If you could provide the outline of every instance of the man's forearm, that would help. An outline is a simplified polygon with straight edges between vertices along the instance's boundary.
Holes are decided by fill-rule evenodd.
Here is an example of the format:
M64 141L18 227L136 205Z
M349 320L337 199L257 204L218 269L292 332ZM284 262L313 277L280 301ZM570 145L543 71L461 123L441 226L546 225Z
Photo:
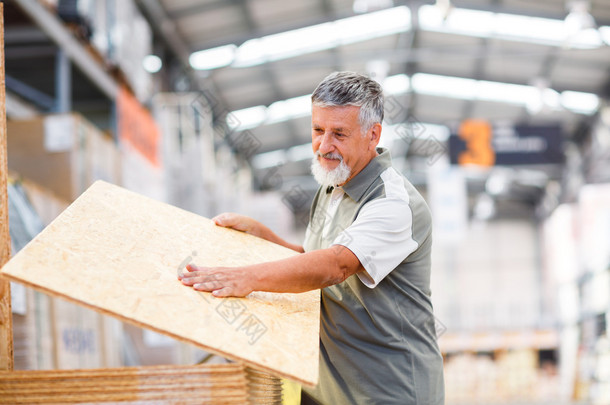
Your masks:
M339 283L358 271L360 263L354 254L343 246L334 246L327 249L318 250L281 260L254 265L249 268L253 276L253 290L275 292L288 292L297 293L322 288Z
M317 250L277 261L241 267L228 268L187 266L187 271L179 276L183 284L191 286L197 290L212 292L218 297L239 296L244 296L253 291L281 292L298 293L321 288L340 283L348 277L363 269L357 257L348 249L342 246L337 245L326 249Z
M267 227L261 223L260 228L260 233L259 237L298 252L303 254L304 250L303 247L299 245L293 244L284 240Z
M286 241L277 235L269 228L255 219L243 215L232 213L224 213L217 216L212 219L217 225L230 228L250 234L264 239L283 246L301 253L305 252L302 246L290 243Z

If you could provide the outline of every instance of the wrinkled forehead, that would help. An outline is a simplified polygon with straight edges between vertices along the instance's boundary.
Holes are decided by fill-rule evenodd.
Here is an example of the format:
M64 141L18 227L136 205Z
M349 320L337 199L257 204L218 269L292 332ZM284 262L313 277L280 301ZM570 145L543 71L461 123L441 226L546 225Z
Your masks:
M314 104L312 107L312 114L311 118L312 126L323 127L343 128L344 129L359 127L359 117L360 107L356 106L321 106Z

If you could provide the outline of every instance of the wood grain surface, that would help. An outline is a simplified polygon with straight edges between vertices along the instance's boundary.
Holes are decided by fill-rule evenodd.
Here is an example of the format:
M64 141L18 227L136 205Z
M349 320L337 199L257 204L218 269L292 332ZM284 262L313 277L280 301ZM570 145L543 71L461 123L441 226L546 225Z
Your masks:
M0 4L0 266L4 265L10 258L11 247L9 230L8 215L7 167L7 145L5 97L5 69L4 46L4 31L3 4ZM0 370L13 370L12 314L11 307L10 284L8 281L0 279Z
M205 365L136 367L108 369L72 370L44 370L0 372L0 404L27 404L110 403L166 404L170 403L189 404L230 404L259 403L251 400L248 376L241 363Z
M310 386L317 384L319 345L319 290L301 294L284 294L255 292L244 298L216 298L184 286L177 280L177 274L188 263L211 266L237 266L282 259L298 253L253 236L217 226L210 220L98 180L42 232L5 265L1 272L4 277L114 316L120 319L196 345L204 349L277 376L286 377Z

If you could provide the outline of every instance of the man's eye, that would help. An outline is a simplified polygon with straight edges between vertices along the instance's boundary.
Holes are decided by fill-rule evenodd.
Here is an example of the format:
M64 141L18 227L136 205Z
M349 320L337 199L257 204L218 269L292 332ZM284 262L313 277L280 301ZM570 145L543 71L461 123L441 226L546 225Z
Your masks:
M343 137L346 136L342 133L335 133L335 136L339 137Z

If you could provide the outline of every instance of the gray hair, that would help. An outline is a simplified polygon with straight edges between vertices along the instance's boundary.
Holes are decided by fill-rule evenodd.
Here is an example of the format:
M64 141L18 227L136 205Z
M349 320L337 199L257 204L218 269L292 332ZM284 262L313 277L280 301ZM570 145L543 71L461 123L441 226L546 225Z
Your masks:
M359 117L359 121L363 134L367 131L376 123L382 123L384 115L384 100L383 91L380 85L375 81L363 75L352 72L345 71L331 73L318 85L312 95L312 104L322 107L355 106L360 107Z

